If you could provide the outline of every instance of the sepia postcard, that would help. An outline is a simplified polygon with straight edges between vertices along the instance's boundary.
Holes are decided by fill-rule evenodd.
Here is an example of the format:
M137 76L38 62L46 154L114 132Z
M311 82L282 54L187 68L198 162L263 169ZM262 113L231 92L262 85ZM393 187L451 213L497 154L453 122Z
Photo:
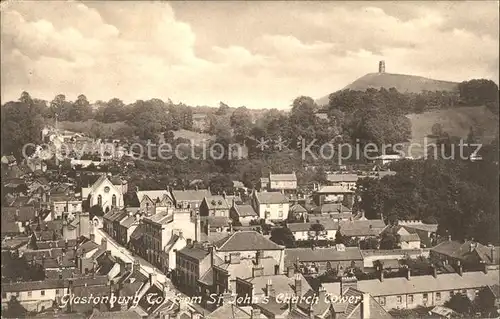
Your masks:
M1 318L268 319L500 318L499 91L499 1L40 1L8 0L0 2L1 78Z

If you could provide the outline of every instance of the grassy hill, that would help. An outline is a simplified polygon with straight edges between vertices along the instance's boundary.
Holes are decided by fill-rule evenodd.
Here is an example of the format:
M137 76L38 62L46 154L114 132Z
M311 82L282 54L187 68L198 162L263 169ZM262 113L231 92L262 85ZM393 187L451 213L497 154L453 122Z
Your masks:
M446 132L452 136L466 138L471 126L477 132L482 143L490 143L498 134L498 116L482 105L481 107L459 107L425 112L421 114L410 114L406 117L410 118L412 129L412 137L411 142L423 145L425 136L426 138L431 134L432 126L437 123L441 124L444 132ZM412 156L417 157L423 155L424 147L414 147L412 149ZM428 138L428 143L433 143L432 139Z
M345 89L364 91L369 88L374 88L379 89L383 87L387 89L394 87L401 93L418 93L424 91L454 91L458 89L458 83L431 79L423 77L411 75L384 73L369 73L358 79L344 88ZM318 105L326 105L329 101L329 95L321 98L316 101Z

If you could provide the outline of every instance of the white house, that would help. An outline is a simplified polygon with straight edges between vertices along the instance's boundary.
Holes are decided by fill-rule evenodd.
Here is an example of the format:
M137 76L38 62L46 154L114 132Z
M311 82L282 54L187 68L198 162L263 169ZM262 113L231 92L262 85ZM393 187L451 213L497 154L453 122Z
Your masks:
M106 175L101 175L97 181L90 187L82 188L82 199L89 199L89 207L97 205L102 207L103 211L107 212L113 207L122 208L124 207L123 190L124 190L122 184L118 185L114 184Z
M251 204L259 217L259 218L269 220L286 220L288 216L289 210L289 202L285 195L280 192L254 192L252 196Z

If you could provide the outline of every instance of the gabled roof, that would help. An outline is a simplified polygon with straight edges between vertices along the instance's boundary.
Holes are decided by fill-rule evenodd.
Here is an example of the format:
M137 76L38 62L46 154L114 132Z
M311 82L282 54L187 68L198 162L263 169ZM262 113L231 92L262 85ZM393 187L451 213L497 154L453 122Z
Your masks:
M224 227L228 226L231 222L231 218L224 216L202 216L199 220L203 221L212 228L217 228Z
M400 235L400 242L411 242L420 241L420 238L418 234L416 233L412 234L406 235Z
M246 217L257 216L257 214L251 205L244 204L242 205L235 204L234 207L234 209L236 213L239 217Z
M187 246L182 249L177 251L178 254L182 254L198 260L200 261L202 260L209 255L209 252L200 248L196 247L189 247Z
M151 201L155 202L163 200L163 199L166 195L170 201L171 200L171 196L168 190L147 190L143 191L137 191L136 193L139 203L141 203L145 197L149 198Z
M304 213L308 211L301 205L297 203L295 204L294 204L289 208L289 212L296 213Z
M340 212L344 213L348 213L352 212L352 210L345 206L339 203L326 203L313 209L313 213L319 213L323 214L332 213L340 213Z
M212 195L210 196L206 196L203 200L206 204L209 209L222 209L226 210L230 208L227 202L223 196L219 195Z
M280 192L255 192L255 195L257 199L260 204L280 204L289 203L288 199L285 195Z
M463 243L456 241L445 241L432 248L430 250L450 257L460 259L464 262L466 260L475 254L482 260L489 264L494 263L498 263L498 248L485 246L477 242L471 241L470 240Z
M337 230L340 224L332 219L326 219L318 220L318 221L313 218L311 218L311 222L301 223L291 223L287 224L287 228L288 228L293 232L298 232L309 231L311 228L311 226L319 222L325 229L326 230Z
M357 302L353 303L348 303L345 313L338 317L342 318L357 319L357 318L362 319L364 318L362 311L363 306L362 302L369 302L369 310L370 318L385 319L393 318L393 316L388 313L371 295L363 296L363 292L357 289L349 288L344 294L345 298L353 297L357 297ZM363 301L364 297L369 299Z
M219 251L245 251L268 250L281 250L284 248L282 246L278 245L265 237L261 234L255 231L239 231L241 232L236 232L219 241L214 244Z

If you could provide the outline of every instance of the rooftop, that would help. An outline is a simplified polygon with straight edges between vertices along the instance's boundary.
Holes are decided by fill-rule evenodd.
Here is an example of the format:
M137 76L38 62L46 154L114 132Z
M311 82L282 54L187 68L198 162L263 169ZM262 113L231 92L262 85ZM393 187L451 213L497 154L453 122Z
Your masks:
M317 189L316 193L321 194L335 194L350 193L354 193L354 191L344 186L339 186L335 185L331 186L327 185L328 186L322 186L318 191Z
M440 291L471 289L483 287L499 283L499 270L490 270L486 275L483 271L469 272L464 272L461 276L456 273L439 274L436 279L432 275L418 276L413 276L409 281L406 277L390 278L386 278L382 283L379 279L358 281L358 286L359 290L369 293L374 296L383 296Z
M288 199L285 195L280 192L256 192L255 194L260 204L279 204L288 203Z
M210 191L207 189L202 189L200 190L173 190L171 191L173 199L177 201L200 201L200 202L206 197L211 195Z
M297 248L285 249L285 265L292 265L296 262L297 258L302 262L315 262L338 261L363 260L363 257L359 248L355 247L346 247L344 251L339 251L334 247L330 248L315 248L314 250L311 248Z
M242 205L235 204L234 208L236 212L239 217L244 217L257 216L256 212L255 211L251 205L244 204Z
M209 209L229 209L229 205L225 199L222 195L213 195L203 198L206 203Z
M220 240L214 244L219 251L245 251L268 250L279 250L283 249L283 247L273 242L261 234L255 231L239 231L241 232L236 232Z
M274 181L297 181L297 178L295 173L294 172L290 174L272 174L268 175L270 176L269 178L271 182Z

